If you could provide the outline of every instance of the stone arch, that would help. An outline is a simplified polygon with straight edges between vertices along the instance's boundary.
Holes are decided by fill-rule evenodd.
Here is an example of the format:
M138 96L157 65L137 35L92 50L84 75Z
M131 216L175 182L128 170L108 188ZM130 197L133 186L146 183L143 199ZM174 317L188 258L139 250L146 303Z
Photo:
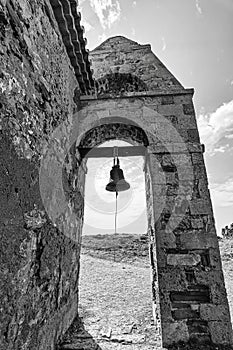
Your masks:
M114 123L105 123L95 127L86 132L80 142L79 147L93 147L97 146L106 141L117 139L127 142L134 145L142 145L146 147L150 144L149 143L146 133L138 126L132 124L118 123Z
M216 304L211 298L213 280L209 279L203 287L203 274L207 275L209 269L214 269L211 264L213 247L218 255L217 237L213 235L214 229L214 224L203 161L201 144L192 141L192 134L190 128L191 117L187 119L187 113L191 113L184 101L178 96L175 104L175 97L166 99L156 95L153 99L144 96L104 99L87 98L82 101L82 109L74 116L70 139L70 146L75 144L70 161L67 161L68 189L71 194L69 183L78 196L65 202L62 208L64 215L69 217L69 222L63 230L71 237L70 231L74 226L72 234L76 239L77 227L79 235L77 239L81 239L83 216L83 189L85 182L85 161L81 161L80 154L78 159L78 147L83 146L93 147L106 140L105 127L112 129L112 139L117 136L123 138L120 132L125 124L143 130L148 140L148 160L146 170L146 181L150 186L147 212L152 213L150 225L150 244L151 260L154 265L152 286L155 305L159 305L155 310L156 318L161 313L161 327L164 346L181 341L188 342L196 333L196 329L204 324L208 341L214 341L215 334L212 330L216 321L219 325L221 321L215 313L214 320L206 320L200 310L204 310L203 305L207 304L207 308L215 308ZM92 143L92 138L95 132L102 134L97 141ZM62 186L56 192L59 201L63 190ZM198 305L198 313L193 313L192 304ZM142 137L134 137L133 143L141 142ZM174 114L176 119L181 119L179 123L173 124ZM218 273L217 277L224 287L223 279ZM187 304L188 308L183 312L182 306ZM128 141L132 137L133 133L127 135ZM182 303L177 306L177 301L181 299ZM58 173L59 169L53 171L53 175ZM50 164L50 158L44 165ZM69 176L74 169L75 164L75 172ZM196 192L192 189L195 184ZM53 216L58 217L57 211ZM62 184L56 182L57 187ZM79 210L80 216L76 218ZM221 293L226 293L222 288ZM195 322L192 315L196 317Z
M127 142L133 146L143 146L146 148L151 144L152 134L147 130L145 130L135 122L126 118L116 117L112 118L103 118L94 122L95 127L92 120L92 127L87 130L80 135L76 144L77 149L82 148L89 148L91 149L107 141L114 140L121 140ZM157 204L153 204L153 191L149 166L149 162L147 160L147 151L144 156L145 161L143 170L145 175L145 188L147 219L148 242L149 244L148 251L151 268L152 312L158 329L160 328L160 311L158 305L159 301L158 296L158 292L155 287L157 279L156 253L154 248L155 244L155 233L153 228L155 223L155 220L153 206ZM80 158L80 167L79 171L83 171L83 166L86 170L87 158L83 158ZM157 168L160 166L158 161ZM83 206L84 208L84 201Z
M146 147L156 142L157 144L160 142L158 136L162 134L158 127L161 121L165 122L164 116L147 106L143 100L137 100L133 106L128 100L124 100L124 105L119 107L116 103L112 104L104 100L97 104L93 103L93 105L90 109L89 106L85 107L74 116L75 123L79 123L78 127L75 126L72 137L73 143L76 138L76 146L81 147L81 141L86 133L93 129L102 125L121 124L127 125L129 127L134 125L134 132L139 132L139 129L143 130L145 142L144 143ZM172 138L176 137L174 134ZM77 132L74 130L77 129Z

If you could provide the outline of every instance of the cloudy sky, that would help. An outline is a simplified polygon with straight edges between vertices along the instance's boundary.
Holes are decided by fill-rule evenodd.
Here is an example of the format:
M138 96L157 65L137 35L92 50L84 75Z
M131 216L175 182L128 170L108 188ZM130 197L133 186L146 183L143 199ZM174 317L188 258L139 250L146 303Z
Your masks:
M116 35L123 35L142 44L150 43L153 51L186 88L193 87L195 91L194 100L201 138L206 147L205 157L218 232L224 226L233 222L233 64L233 0L79 0L79 9L82 14L82 23L85 27L89 50L94 48L107 38ZM145 231L145 214L135 211L138 206L138 196L134 195L135 190L126 195L122 193L122 204L119 197L119 206L122 206L119 215L119 226L121 226L121 232L138 232ZM106 199L100 190L98 197L101 203L102 216L98 217L95 206L99 207L97 201L92 209L87 204L86 211L86 219L85 232L91 232L104 231L104 227L96 227L97 222L104 222L107 216L107 231L114 222L112 214L104 214L104 202L108 203L107 207L114 211L114 202L110 193ZM142 173L139 161L134 162L136 178L140 179ZM127 169L134 167L130 159L123 165ZM137 189L143 202L143 185ZM111 159L109 164L105 164L108 173L111 167ZM90 200L87 193L87 202L95 203L94 197ZM128 177L136 183L141 181L134 181L130 172ZM89 169L97 166L89 163ZM99 167L104 162L99 159ZM89 226L91 219L93 226Z

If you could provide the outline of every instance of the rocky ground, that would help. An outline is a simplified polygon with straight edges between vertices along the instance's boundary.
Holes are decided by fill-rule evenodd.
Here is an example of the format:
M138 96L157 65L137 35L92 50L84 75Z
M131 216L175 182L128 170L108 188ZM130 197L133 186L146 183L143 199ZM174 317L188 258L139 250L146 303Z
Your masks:
M159 331L153 320L151 301L151 284L147 242L144 235L116 235L107 235L84 236L82 243L80 289L80 306L79 315L63 339L59 349L100 350L152 350L161 349ZM227 289L232 317L233 316L233 238L220 240L220 246ZM208 350L208 346L204 346L202 350ZM191 345L188 349L197 349Z

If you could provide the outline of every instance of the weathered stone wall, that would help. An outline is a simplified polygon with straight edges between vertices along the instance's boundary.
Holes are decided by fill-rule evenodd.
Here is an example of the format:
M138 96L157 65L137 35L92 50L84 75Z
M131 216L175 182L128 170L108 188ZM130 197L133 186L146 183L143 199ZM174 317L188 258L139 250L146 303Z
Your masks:
M119 37L110 38L108 39L90 53L90 58L92 61L92 67L94 70L94 76L97 80L106 76L111 73L114 74L120 73L121 74L131 74L142 81L146 85L149 90L166 90L170 88L181 89L182 85L177 80L167 69L159 59L154 54L151 50L151 45L141 45L120 35Z
M122 139L130 142L131 135L124 132L126 123L143 127L149 141L146 178L148 214L148 228L151 242L150 249L153 272L153 299L158 303L155 307L156 319L161 321L163 344L167 345L181 341L209 342L217 344L231 344L232 334L229 312L216 232L203 157L203 148L200 144L192 101L192 92L188 91L184 93L175 93L166 100L157 94L147 97L138 95L127 97L104 99L86 99L82 98L83 108L80 112L80 129L84 134L93 128L91 143L84 146L93 146L109 139ZM122 124L122 133L117 129L111 126ZM103 132L94 132L95 128Z
M69 131L72 125L72 114L78 108L73 99L77 83L58 30L49 1L45 0L0 0L0 7L0 214L0 349L23 349L38 350L53 349L57 338L67 329L77 312L77 301L79 260L78 227L72 226L74 232L76 227L76 237L75 241L64 235L62 231L55 227L47 213L41 197L39 178L40 161L51 140L51 133L66 120L64 127L60 131L60 138L54 146L54 150L48 159L48 165L52 162L56 165L62 167L62 160L69 151ZM67 156L64 177L67 197L77 214L79 228L82 223L83 199L79 197L80 192L74 191L83 181L78 179L82 174L78 175L76 153L72 151ZM54 194L58 175L51 171L46 178L48 183L48 193L43 194L49 204L59 200L59 195ZM76 103L79 101L76 88ZM61 222L69 219L61 217ZM64 156L59 158L61 151Z
M232 344L232 332L228 305L210 196L203 155L204 148L200 143L192 97L193 90L183 88L166 69L150 70L151 64L158 65L158 61L147 46L142 46L120 37L109 39L92 52L92 59L96 77L101 78L106 74L132 73L139 77L150 88L145 91L122 91L120 81L117 89L115 83L113 91L108 90L107 94L81 98L82 108L79 115L80 125L80 135L78 141L94 127L105 130L106 138L124 138L124 132L121 136L116 129L107 128L107 124L121 123L131 125L136 125L144 131L149 142L146 163L146 172L148 223L151 244L150 248L153 272L153 298L159 305L155 309L156 316L161 322L162 341L164 346L169 346L174 343L187 342L218 344ZM104 141L104 132L100 140ZM97 144L99 136L97 132ZM162 76L161 80L158 71Z

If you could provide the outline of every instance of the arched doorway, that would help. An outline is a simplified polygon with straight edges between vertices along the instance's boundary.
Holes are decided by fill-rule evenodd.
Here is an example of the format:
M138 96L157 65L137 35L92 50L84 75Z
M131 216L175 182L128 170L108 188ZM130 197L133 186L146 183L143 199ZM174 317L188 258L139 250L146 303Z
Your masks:
M142 345L161 346L161 334L159 329L158 314L156 307L155 279L157 275L154 259L154 241L151 235L153 218L151 186L147 161L147 154L148 138L142 129L135 125L120 123L112 124L103 124L87 132L80 142L79 152L84 156L83 160L87 166L86 183L85 187L89 186L92 196L95 190L93 182L96 168L92 171L90 164L90 160L100 159L102 163L93 163L103 167L104 161L110 160L108 164L108 173L111 167L114 150L113 146L117 146L120 154L128 153L129 157L119 157L123 170L127 169L127 159L132 171L135 164L132 160L136 159L138 167L141 160L141 179L144 183L144 203L137 203L143 205L144 215L148 208L146 228L141 234L132 236L117 231L117 236L112 236L108 234L98 234L98 217L92 210L91 222L95 221L97 228L96 235L82 235L82 249L85 253L81 257L81 272L79 286L80 297L79 302L79 313L86 321L86 329L100 345L105 342L124 342L129 345L133 342L134 349L140 349ZM109 229L107 220L99 225L99 229ZM125 212L130 215L130 209L126 204ZM102 191L106 191L103 181L100 186ZM90 197L92 202L90 207L94 207L94 198ZM121 192L119 198L119 210L121 207ZM128 176L125 171L126 180L133 179ZM100 218L104 220L103 209ZM132 259L132 254L136 254L136 259ZM112 214L112 227L115 225ZM88 200L86 190L85 201ZM123 252L125 248L131 250ZM91 170L90 181L88 177ZM96 148L96 145L104 146ZM119 140L114 142L108 140ZM110 196L114 196L111 192Z

